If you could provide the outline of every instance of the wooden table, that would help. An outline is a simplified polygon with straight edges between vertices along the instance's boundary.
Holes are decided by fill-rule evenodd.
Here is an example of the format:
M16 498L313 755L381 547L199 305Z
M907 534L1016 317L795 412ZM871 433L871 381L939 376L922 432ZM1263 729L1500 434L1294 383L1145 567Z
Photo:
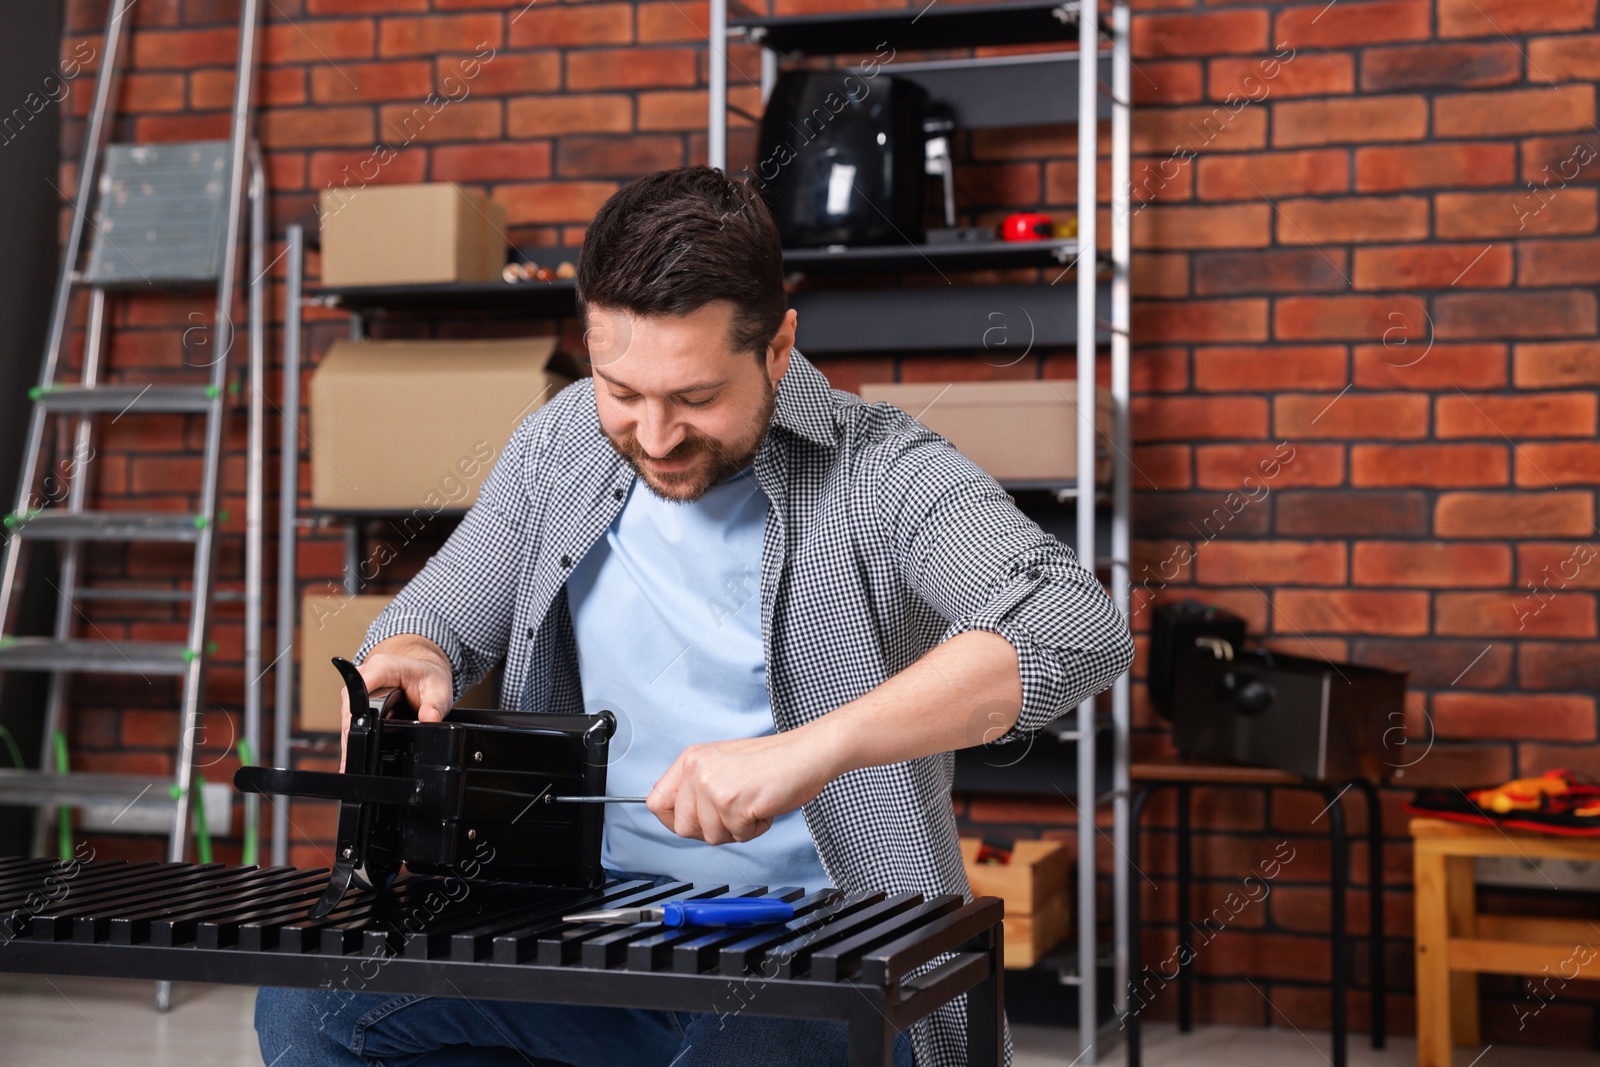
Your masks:
M1479 1045L1477 974L1552 975L1559 982L1600 976L1600 935L1589 920L1481 913L1476 911L1474 859L1486 856L1600 861L1600 839L1565 837L1471 825L1430 818L1413 818L1409 825L1414 845L1416 1000L1418 1067L1451 1067L1451 1044Z

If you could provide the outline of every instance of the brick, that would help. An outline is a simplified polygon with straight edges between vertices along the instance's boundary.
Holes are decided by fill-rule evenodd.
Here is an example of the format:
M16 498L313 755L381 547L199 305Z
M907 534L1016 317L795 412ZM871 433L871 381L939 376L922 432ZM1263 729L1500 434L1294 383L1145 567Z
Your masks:
M306 72L302 67L262 68L258 74L256 104L258 108L293 107L307 103ZM236 77L232 69L194 71L189 76L189 107L194 110L231 109L236 85ZM273 189L280 188L274 182Z
M453 98L461 97L463 85L467 93L518 96L530 93L559 91L561 84L560 53L553 51L517 54L501 52L486 60L479 60L472 56L447 56L436 59L437 81L441 95Z
M1132 99L1135 109L1159 105L1196 103L1204 96L1204 71L1200 61L1192 59L1149 61L1138 64L1143 76L1133 78ZM997 130L996 134L1006 134L1011 130Z
M1438 33L1440 37L1492 37L1498 39L1525 32L1544 32L1592 28L1595 23L1595 5L1589 0L1541 0L1535 5L1516 0L1438 0Z
M1594 292L1572 291L1448 294L1435 298L1433 319L1436 337L1446 339L1490 337L1545 337L1594 334L1597 328L1596 298Z
M464 52L478 54L503 45L503 20L501 15L495 14L442 15L384 18L379 23L379 54L386 56L433 56L443 52Z
M1405 636L1426 634L1428 628L1429 612L1429 594L1421 592L1383 592L1348 590L1284 590L1273 592L1273 632L1295 634L1349 633Z
M431 178L436 181L481 182L510 180L514 181L547 178L551 175L551 145L547 142L524 143L503 141L498 143L439 146L432 151Z
M1600 182L1600 136L1600 132L1587 131L1573 134L1524 139L1521 143L1523 181L1537 188L1540 198L1548 199L1553 192L1568 185Z
M674 46L640 49L594 49L567 53L567 87L574 92L601 89L691 87L696 84L695 50Z
M1202 157L1197 162L1196 192L1205 200L1253 200L1299 195L1341 193L1349 190L1349 154L1341 148L1302 151Z
M1408 672L1408 686L1414 690L1441 689L1456 686L1463 688L1494 689L1505 687L1510 682L1512 654L1510 646L1503 644L1486 645L1480 641L1431 641L1370 639L1355 641L1350 652L1354 663Z
M1593 125L1595 116L1593 85L1575 85L1552 88L1536 88L1487 93L1482 92L1435 97L1434 102L1434 135L1441 138L1462 137L1513 136L1531 133L1579 130Z
M314 66L310 68L311 99L319 103L342 103L407 99L419 100L432 92L434 84L431 64L424 60L397 62L372 62Z
M1212 543L1195 556L1198 583L1206 585L1343 585L1347 575L1344 543L1335 541L1313 542L1291 541L1236 541Z
M1534 388L1567 385L1600 385L1600 343L1590 342L1548 342L1516 345L1513 359L1515 384L1520 388Z
M397 184L420 182L427 178L427 156L419 147L402 151L381 164L372 149L313 152L310 156L308 182L311 189L325 187L358 189L366 185Z
M1277 16L1274 39L1286 41L1303 50L1334 49L1357 45L1409 40L1421 40L1430 37L1429 4L1424 0L1377 0L1373 2L1342 3L1337 5L1317 4L1287 9Z
M1394 48L1368 49L1363 53L1361 83L1364 93L1426 88L1465 88L1509 85L1521 80L1522 54L1516 46L1507 42L1486 44L1433 44Z
M1511 538L1585 536L1593 532L1593 493L1574 491L1535 492L1450 492L1441 494L1436 504L1434 529L1437 536L1480 538L1507 537Z
M1555 444L1528 443L1519 444L1516 455L1516 483L1520 486L1543 489L1589 484L1600 484L1600 445L1592 442ZM1586 399L1594 399L1591 394L1580 394Z
M1427 238L1429 225L1429 204L1425 197L1400 196L1384 198L1355 197L1332 200L1312 199L1280 201L1277 205L1277 241L1287 245L1317 245L1339 243L1372 243Z
M1130 269L1132 289L1144 297L1177 297L1190 295L1189 256L1179 253L1142 252L1133 255ZM1137 365L1133 373L1138 374Z
M1578 770L1593 776L1600 776L1600 747L1589 745L1578 746L1557 744L1527 744L1518 746L1519 756L1519 774L1523 776L1535 776L1550 770L1565 769ZM1581 1047L1581 1038L1570 1047ZM1561 1006L1556 1004L1549 1009L1554 1012Z
M508 42L511 48L546 48L566 46L589 46L603 44L626 44L633 40L633 3L585 3L576 4L536 5L525 10L508 27Z
M1443 239L1550 236L1564 234L1581 234L1594 232L1597 220L1597 192L1589 189L1567 188L1551 196L1528 191L1513 193L1441 193L1436 198L1437 233Z
M970 167L956 179L956 194L960 202L996 206L1006 206L1014 209L1040 204L1041 186L1041 169L1037 162L1012 162L1000 164L978 164Z
M1552 591L1564 589L1600 589L1600 550L1591 538L1575 542L1524 542L1517 546L1518 570L1518 584L1525 589L1530 586Z
M1517 649L1517 679L1521 688L1539 690L1574 690L1592 692L1600 691L1600 658L1594 655L1592 647L1582 643L1525 641Z
M1252 106L1236 112L1225 106L1212 107L1162 108L1136 109L1131 120L1131 148L1134 155L1172 156L1180 158L1206 151L1227 152L1264 148L1266 143L1266 108Z
M1133 248L1261 248L1272 240L1270 225L1270 207L1261 203L1241 203L1237 205L1211 206L1155 205L1140 211L1133 219Z
M629 177L683 165L682 139L669 135L635 135L631 136L573 136L562 139L559 145L557 171L562 177Z
M709 5L686 7L670 0L637 4L638 39L640 43L699 42L709 39Z
M1515 148L1507 143L1460 143L1358 148L1355 153L1355 189L1364 192L1387 192L1425 188L1511 184L1515 179Z
M1507 245L1454 245L1431 244L1397 247L1355 249L1352 280L1356 289L1439 289L1457 286L1464 288L1502 288L1510 285L1512 278L1512 249Z
M1352 550L1352 584L1360 586L1415 586L1429 588L1499 587L1510 584L1512 555L1509 546L1498 544L1405 541L1401 542L1363 541L1355 544Z
M663 90L638 93L636 97L638 106L638 130L643 131L703 131L706 125L708 108L708 91L703 89L687 90ZM760 113L759 87L741 86L729 86L730 104L754 113ZM750 126L749 120L730 110L729 115L729 127Z
M1135 529L1148 536L1212 541L1221 537L1260 537L1267 532L1269 516L1267 508L1236 490L1224 495L1214 492L1172 492L1135 494L1134 507Z
M1268 15L1263 11L1246 10L1213 12L1201 14L1147 14L1133 21L1131 51L1135 58L1159 58L1232 54L1253 54L1268 48Z
M494 198L504 203L507 209L507 222L511 225L558 222L588 222L618 187L616 182L565 180L504 185L495 189Z
M1428 751L1426 757L1397 771L1392 777L1407 788L1435 787L1461 789L1499 785L1511 778L1512 770L1509 746L1503 745L1435 744Z
M1203 445L1194 449L1194 462L1197 472L1196 483L1200 488L1223 489L1245 489L1254 493L1258 484L1264 484L1274 491L1294 487L1335 487L1344 483L1344 449L1341 445L1293 444L1280 443L1269 448L1261 444L1239 445Z
M632 125L632 103L628 96L621 94L565 94L559 95L517 98L507 101L507 123L510 136L519 139L572 133L629 132Z
M1600 34L1538 38L1528 41L1529 72L1543 81L1600 81Z
M1172 302L1135 301L1132 311L1132 328L1144 343L1266 340L1267 335L1266 302L1263 298Z
M185 69L213 64L218 56L233 56L237 51L237 30L232 28L185 30L145 30L131 34L132 69L146 72L165 69ZM101 40L97 37L92 44L97 58L101 49Z
M344 146L353 143L372 143L374 135L373 115L370 109L363 107L325 107L316 109L264 110L258 116L259 136L263 146L270 149L293 147Z
M1436 631L1444 636L1536 636L1591 637L1596 635L1594 595L1586 593L1533 593L1525 591L1497 592L1442 592L1436 595Z
M1348 536L1363 537L1421 535L1428 530L1428 504L1425 494L1412 491L1370 491L1357 494L1348 493L1284 492L1276 500L1276 531L1279 535L1322 537Z
M299 21L293 24L269 22L263 27L260 62L265 66L299 63L315 64L374 57L376 40L372 21L367 19ZM215 63L218 57L227 56L230 64L233 58L231 46L228 51L213 52L206 60L206 66ZM135 41L142 35L134 34Z
M1141 489L1180 490L1189 488L1191 483L1190 472L1190 449L1184 445L1139 445L1132 450L1133 476Z
M1226 347L1197 349L1194 354L1194 389L1207 392L1243 392L1288 389L1341 388L1347 381L1347 356L1343 346L1324 345L1296 347Z
M1325 253L1312 249L1299 250L1271 249L1258 251L1208 253L1195 256L1195 291L1197 295L1215 295L1239 293L1298 292L1333 291L1343 289L1347 286L1348 252L1342 249L1330 249Z
M1364 144L1376 142L1423 140L1426 135L1428 119L1427 103L1422 96L1400 95L1317 101L1287 101L1274 105L1273 147L1347 143Z
M1600 284L1600 237L1586 240L1545 240L1520 242L1517 249L1519 283L1524 286Z
M1575 696L1537 696L1525 694L1490 694L1440 693L1433 698L1432 714L1437 736L1444 738L1489 739L1513 735L1510 724L1515 724L1514 735L1518 740L1591 741L1597 736L1594 698Z
M1339 53L1296 54L1288 61L1259 57L1214 59L1209 61L1208 94L1213 99L1223 99L1231 93L1255 100L1346 94L1354 90L1354 61L1351 55ZM1149 64L1141 64L1141 69L1149 73Z
M1267 407L1265 400L1254 398L1217 399L1186 396L1134 397L1130 404L1135 437L1139 442L1167 440L1216 439L1262 437L1266 433Z
M392 144L427 143L456 141L495 140L504 137L504 111L502 102L497 99L465 99L459 102L447 102L443 107L419 103L382 105L379 109L379 129Z
M1278 340L1355 340L1376 341L1383 339L1393 342L1416 335L1420 338L1429 319L1424 304L1418 297L1397 294L1390 296L1328 296L1288 297L1277 299L1274 311L1274 337Z
M1436 401L1435 434L1440 438L1482 437L1523 439L1533 437L1593 437L1596 431L1596 395L1591 392L1577 393L1564 392L1509 396L1455 394L1439 396Z
M1280 394L1273 397L1273 431L1276 436L1292 439L1311 438L1419 438L1427 435L1428 402L1425 396L1404 393L1384 394Z
M182 111L185 106L185 78L183 74L150 73L130 72L123 81L117 104L119 110L144 112L159 111ZM229 77L230 86L234 79Z
M1405 446L1355 445L1350 448L1350 485L1361 488L1415 487L1424 488L1481 488L1507 485L1509 469L1506 445L1458 445L1423 444Z

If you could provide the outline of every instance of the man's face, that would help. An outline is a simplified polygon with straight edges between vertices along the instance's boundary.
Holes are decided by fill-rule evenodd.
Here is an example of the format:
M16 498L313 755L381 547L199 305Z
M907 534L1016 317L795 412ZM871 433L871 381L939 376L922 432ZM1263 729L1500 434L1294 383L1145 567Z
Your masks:
M636 316L606 308L590 307L584 335L594 373L595 398L602 428L611 443L660 497L690 503L753 461L773 414L777 381L786 372L797 312L789 310L777 336L759 361L753 352L732 352L729 340L733 306L720 299L684 316Z

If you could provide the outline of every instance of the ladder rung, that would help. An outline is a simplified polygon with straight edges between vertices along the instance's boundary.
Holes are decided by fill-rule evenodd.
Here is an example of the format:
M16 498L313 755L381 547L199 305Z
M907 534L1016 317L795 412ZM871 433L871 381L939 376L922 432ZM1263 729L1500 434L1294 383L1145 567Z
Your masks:
M48 410L90 413L151 413L202 412L208 411L217 393L213 386L102 385L98 386L56 385L37 389L34 398Z
M25 538L48 540L93 540L191 542L199 537L203 526L195 515L175 512L106 511L96 512L75 512L48 508L25 519L12 515L4 525Z
M105 641L78 639L63 641L38 637L9 637L0 640L0 670L62 671L87 673L180 675L186 670L192 655L186 647L177 643L144 641Z
M46 806L115 803L170 806L175 802L169 791L175 781L169 779L135 775L85 772L58 774L27 770L0 769L0 803L25 806Z
M91 586L74 590L73 599L86 601L143 602L158 602L185 603L191 600L193 594L187 589L128 588ZM245 598L244 592L239 590L213 590L212 599L218 602L242 602Z

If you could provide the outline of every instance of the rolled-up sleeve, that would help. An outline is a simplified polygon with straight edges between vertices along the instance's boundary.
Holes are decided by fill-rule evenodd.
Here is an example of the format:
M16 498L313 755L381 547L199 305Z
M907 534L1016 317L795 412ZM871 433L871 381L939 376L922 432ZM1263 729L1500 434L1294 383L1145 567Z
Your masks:
M990 743L1005 743L1032 734L1087 698L1105 690L1132 664L1133 644L1128 625L1099 579L1079 562L1074 552L1024 514L997 482L942 437L906 416L886 434L869 466L882 525L896 554L904 580L949 623L941 641L974 629L1003 635L1016 650L1024 700L1017 723Z
M505 657L510 637L520 565L530 532L530 487L537 456L537 443L545 437L547 405L527 416L514 432L481 487L477 499L441 547L371 624L355 660L360 663L381 640L400 634L416 634L435 642L449 658L453 674L453 702Z

